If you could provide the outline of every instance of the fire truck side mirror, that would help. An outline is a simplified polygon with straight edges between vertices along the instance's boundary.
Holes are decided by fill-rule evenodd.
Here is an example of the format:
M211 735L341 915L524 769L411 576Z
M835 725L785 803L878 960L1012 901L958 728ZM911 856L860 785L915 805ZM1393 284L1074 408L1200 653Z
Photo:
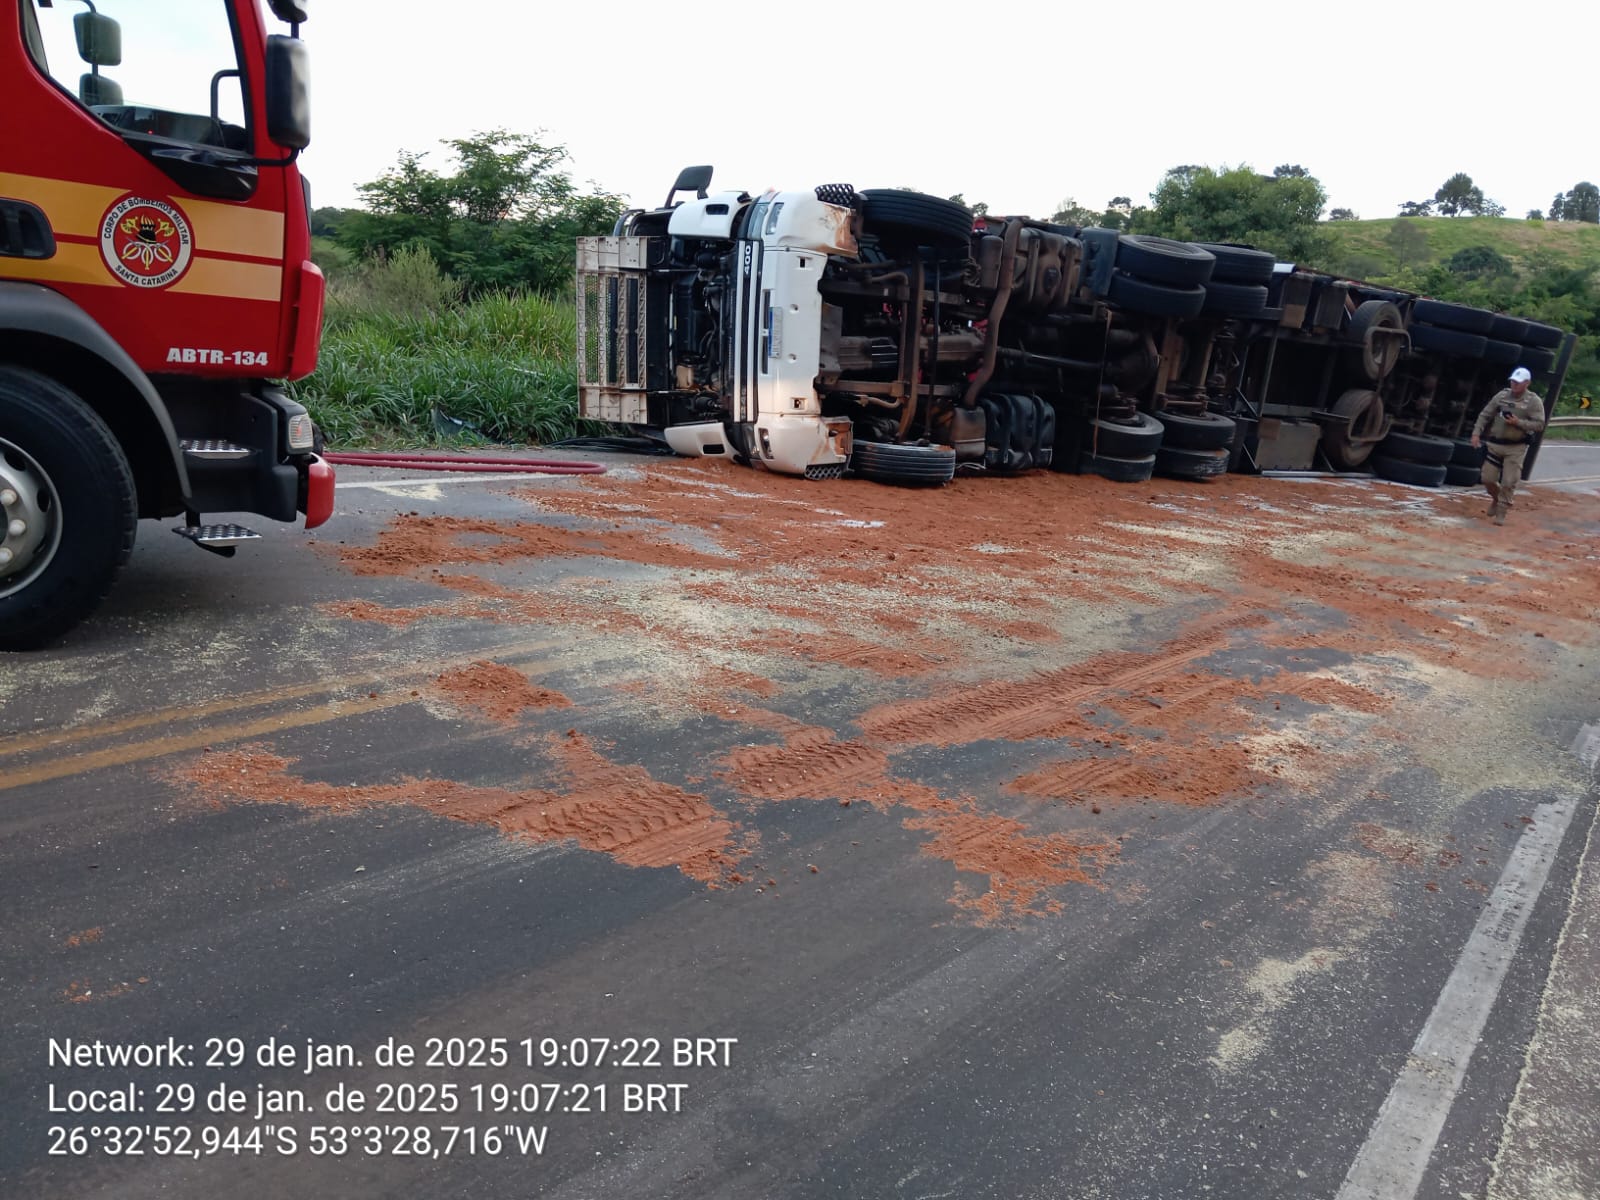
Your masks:
M124 94L120 84L108 77L96 74L82 74L79 80L79 97L84 105L92 109L101 106L119 106L123 104Z
M309 57L305 43L296 38L282 35L271 35L266 40L266 107L268 137L276 144L294 150L304 149L310 143Z
M307 20L307 0L270 0L270 6L274 14L282 21L291 25L297 25Z
M74 14L73 22L78 51L83 61L96 67L120 65L122 59L120 26L117 21L96 11Z

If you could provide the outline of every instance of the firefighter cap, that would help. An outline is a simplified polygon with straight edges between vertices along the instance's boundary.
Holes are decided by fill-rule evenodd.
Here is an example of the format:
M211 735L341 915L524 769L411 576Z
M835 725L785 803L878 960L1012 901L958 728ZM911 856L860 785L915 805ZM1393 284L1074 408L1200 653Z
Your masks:
M1511 382L1529 382L1531 379L1531 373L1527 368L1519 366L1512 371L1509 377Z

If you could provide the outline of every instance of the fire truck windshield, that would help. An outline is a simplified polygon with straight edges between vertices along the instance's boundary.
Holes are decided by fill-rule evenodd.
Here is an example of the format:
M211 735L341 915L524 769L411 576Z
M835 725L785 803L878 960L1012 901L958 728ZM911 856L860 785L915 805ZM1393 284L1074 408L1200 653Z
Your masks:
M249 153L246 109L236 34L228 0L165 0L158 5L132 0L24 0L25 39L39 67L68 95L120 132Z

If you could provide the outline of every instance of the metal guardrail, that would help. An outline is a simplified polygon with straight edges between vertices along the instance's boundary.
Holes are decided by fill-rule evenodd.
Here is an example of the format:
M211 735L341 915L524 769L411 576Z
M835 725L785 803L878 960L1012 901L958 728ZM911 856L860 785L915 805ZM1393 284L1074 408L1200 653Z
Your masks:
M1567 416L1553 416L1547 422L1547 428L1600 428L1600 416L1589 416L1569 415Z

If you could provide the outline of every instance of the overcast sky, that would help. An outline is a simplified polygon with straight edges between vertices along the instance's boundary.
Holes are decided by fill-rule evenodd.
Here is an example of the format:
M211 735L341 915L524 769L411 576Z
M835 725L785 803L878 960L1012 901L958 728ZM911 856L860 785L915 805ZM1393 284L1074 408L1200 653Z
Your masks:
M567 146L573 177L656 207L681 165L713 163L718 187L904 186L988 203L993 211L1048 215L1067 196L1094 208L1121 194L1144 204L1166 170L1178 164L1249 165L1266 174L1283 162L1303 163L1325 186L1331 207L1349 207L1365 218L1393 216L1402 200L1425 199L1458 170L1518 217L1581 180L1600 180L1600 152L1593 135L1599 87L1600 4L1577 0L1531 3L1216 0L1128 5L1059 3L968 4L699 0L694 3L478 0L470 4L317 2L303 31L313 51L314 143L303 159L317 205L355 205L357 185L381 174L403 149L439 151L429 161L447 167L439 139L499 127Z

